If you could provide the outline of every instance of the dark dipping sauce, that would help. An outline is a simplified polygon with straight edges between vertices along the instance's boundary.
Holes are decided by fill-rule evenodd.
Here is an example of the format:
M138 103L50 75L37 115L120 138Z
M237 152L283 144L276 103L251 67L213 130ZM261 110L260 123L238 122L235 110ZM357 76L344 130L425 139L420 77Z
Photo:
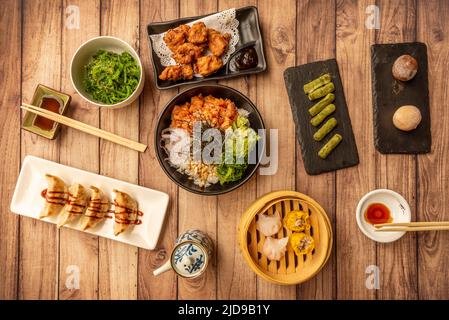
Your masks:
M233 64L237 70L244 70L253 68L257 66L258 64L258 56L256 50L252 47L248 47L250 48L243 49L239 52L236 55L233 59Z
M389 223L392 222L392 218L388 207L381 203L372 203L374 204L370 204L365 212L365 220L369 223L374 225L375 224Z
M55 98L51 97L42 97L42 102L40 106L42 108L59 114L62 107L60 101ZM54 127L55 122L54 121L37 115L34 121L34 126L46 131L51 131Z

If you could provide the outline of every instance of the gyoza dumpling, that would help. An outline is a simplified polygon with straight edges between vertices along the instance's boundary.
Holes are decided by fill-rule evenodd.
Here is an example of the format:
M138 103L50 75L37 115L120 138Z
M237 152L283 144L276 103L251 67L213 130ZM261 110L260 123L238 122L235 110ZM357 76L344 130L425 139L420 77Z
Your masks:
M276 239L271 237L266 237L265 240L262 250L262 253L270 260L279 260L285 255L286 249L288 242L289 237L285 237L280 239Z
M69 196L68 201L58 218L57 226L60 227L70 222L76 218L83 214L86 208L88 199L88 195L85 188L80 184L75 184L69 187Z
M110 205L109 200L105 194L101 190L94 186L89 187L92 191L90 200L86 210L84 214L80 220L80 226L81 230L85 230L89 228L92 228L100 222L104 220L105 216L108 212Z
M281 216L280 215L278 211L276 211L274 215L272 215L258 214L258 219L256 225L257 230L258 230L264 235L267 237L275 234L279 231L282 226Z
M116 196L114 202L115 207L114 212L115 219L114 226L114 235L118 235L123 232L127 229L129 225L133 225L137 222L138 218L138 211L137 202L131 197L126 193L117 190L113 190Z
M60 178L46 173L45 177L47 181L48 187L42 193L42 195L45 199L45 205L39 215L39 218L55 215L59 214L62 209L65 205L68 196L66 184Z

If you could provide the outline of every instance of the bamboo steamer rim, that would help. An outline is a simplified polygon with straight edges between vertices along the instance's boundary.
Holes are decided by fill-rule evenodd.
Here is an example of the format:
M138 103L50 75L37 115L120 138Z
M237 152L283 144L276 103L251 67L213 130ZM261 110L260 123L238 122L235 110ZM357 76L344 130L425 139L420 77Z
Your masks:
M276 191L265 194L252 203L245 211L242 216L239 225L239 246L243 256L249 266L257 275L270 282L283 285L294 285L302 283L314 277L322 269L329 259L331 255L333 243L333 233L330 221L325 211L315 200L308 196L296 191L284 190L286 191ZM266 211L277 203L288 200L299 200L304 202L323 219L324 225L320 230L325 227L328 236L324 237L320 236L320 239L327 240L326 252L319 265L310 275L300 280L294 280L278 279L274 277L267 271L263 270L257 262L253 258L249 251L247 239L247 234L250 226L256 214ZM301 270L295 273L301 274ZM280 275L280 277L285 277L285 275ZM320 235L324 232L319 232Z

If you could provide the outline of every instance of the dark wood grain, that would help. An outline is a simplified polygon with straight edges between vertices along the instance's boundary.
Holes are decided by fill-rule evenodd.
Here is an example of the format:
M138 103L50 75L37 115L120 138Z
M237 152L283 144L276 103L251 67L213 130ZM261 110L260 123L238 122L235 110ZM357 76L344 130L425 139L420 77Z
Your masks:
M295 188L295 139L294 126L286 92L283 86L283 72L286 68L295 65L295 53L296 41L295 37L296 21L295 17L292 13L296 12L296 1L283 1L281 6L277 2L265 0L258 2L259 14L263 17L261 25L265 47L267 63L269 67L269 71L257 77L257 95L256 104L264 119L266 129L278 129L278 167L275 175L259 175L257 183L257 196L259 197L266 193L277 190L291 190ZM296 286L280 286L269 283L258 277L257 286L257 299L296 299Z
M310 0L299 2L297 8L297 30L296 65L303 64L319 60L323 60L335 57L335 1L322 0L318 1ZM310 196L318 202L325 210L330 219L335 233L335 173L327 173L317 176L310 176L305 173L302 157L299 146L297 144L296 157L296 190ZM331 257L322 271L312 279L302 284L298 288L298 299L331 299L336 297L336 281L335 277L336 273L335 246L335 242Z
M358 166L338 171L336 181L336 218L337 224L336 233L337 275L337 299L375 299L375 290L366 289L365 282L367 276L365 272L367 267L376 264L375 244L361 233L355 221L355 212L357 204L361 197L375 187L375 174L374 147L372 143L372 124L370 80L369 68L370 56L369 48L374 39L374 32L365 28L365 9L370 3L369 1L337 0L337 8L336 53L357 145L359 152L360 162Z
M60 90L61 74L61 1L57 0L23 1L23 14L22 47L27 49L23 52L22 67L22 101L30 103L36 86L40 83L57 90ZM56 299L58 295L58 246L59 238L57 228L52 224L21 216L20 220L19 279L19 299ZM50 140L22 130L21 135L21 154L22 160L27 155L33 155L58 162L59 158L59 140ZM34 37L39 34L39 41Z
M449 15L449 7L446 1L419 1L418 6L417 40L428 44L429 74L432 75L429 83L431 119L432 123L432 152L427 155L419 155L417 171L418 187L418 220L423 221L432 221L449 220L449 181L448 177L449 167L447 160L449 153L448 145L449 137L449 120L447 104L441 102L449 100L449 90L446 81L442 81L446 76L447 64L449 60L449 20L439 18ZM449 283L447 279L447 271L449 267L449 232L427 232L418 234L418 267L419 299L449 299Z
M251 299L255 298L292 299L449 299L449 283L445 277L449 264L448 232L431 232L408 234L394 244L376 244L360 233L354 219L357 202L367 192L375 188L390 188L402 194L411 204L413 219L424 221L449 220L448 171L449 117L445 101L449 100L449 90L445 81L449 51L449 23L443 18L449 15L449 2L441 0L375 0L294 1L234 0L201 1L197 0L99 0L91 1L73 0L6 0L0 7L1 29L0 76L3 92L1 103L4 112L0 114L1 145L7 159L0 175L1 198L0 217L1 244L0 299L112 299L137 299ZM241 91L253 100L261 112L267 128L279 129L279 166L276 175L254 177L243 187L229 194L218 197L200 197L178 189L164 174L155 158L152 136L158 113L177 90L161 91L155 89L145 28L147 23L214 12L219 9L249 5L258 6L268 66L267 72L248 78L240 78L223 82ZM53 225L23 217L18 218L9 212L9 205L21 160L28 154L71 165L170 193L170 205L161 239L155 251L139 250L133 247L67 230L58 231ZM257 197L274 190L294 189L313 197L324 207L333 222L335 234L334 253L325 268L311 280L299 286L274 286L256 277L242 259L236 242L237 224L245 207ZM380 155L373 146L372 108L370 78L370 44L420 41L428 45L429 78L432 130L432 151L425 155ZM361 163L356 167L314 177L306 176L300 154L295 149L294 127L282 76L285 67L335 57L338 62ZM72 54L81 42L100 33L120 37L140 51L146 74L146 86L139 102L121 110L99 110L79 99L69 81L68 66ZM56 140L51 141L19 129L20 113L17 107L21 100L29 103L38 82L74 95L70 116L149 145L149 150L140 156L135 152L66 128ZM180 280L171 272L155 277L150 273L165 261L179 232L192 227L203 229L214 239L218 254L204 277L191 281ZM76 4L81 10L81 29L65 29L65 6ZM366 9L371 3L380 6L381 27L378 31L365 28ZM69 290L65 287L66 267L71 264L80 266L80 290ZM380 290L366 289L366 267L376 264L380 269ZM83 149L90 154L83 157Z
M157 160L154 147L154 131L156 127L158 117L166 102L177 93L177 89L161 91L155 88L155 82L147 34L146 25L153 22L177 19L179 10L179 4L177 0L170 1L160 0L142 0L140 16L140 36L141 42L140 51L145 71L146 84L141 97L140 116L140 141L148 145L150 150L140 155L139 181L141 185L165 192L169 194L170 200L163 231L155 251L139 250L138 275L138 299L177 299L177 278L174 272L167 272L156 277L152 275L153 270L161 266L169 257L178 233L177 226L178 215L177 210L177 199L178 187L166 175L161 168Z
M0 284L0 300L16 299L17 295L19 234L19 217L10 213L9 204L11 200L20 165L20 113L17 108L20 103L21 78L20 69L21 61L20 57L21 47L21 2L9 0L2 3L0 7L0 18L2 22L0 26L0 86L3 90L0 100L3 112L0 118L0 143L4 157L7 161L2 166L0 170L0 233L2 237L0 244Z
M99 299L137 299L137 263L138 251L136 247L100 237L99 262ZM139 48L139 1L135 0L120 1L116 0L102 0L101 5L101 34L115 36L127 41L137 52ZM107 176L133 183L138 183L138 156L137 152L101 139L100 144L100 173ZM114 110L101 109L101 128L135 141L139 139L139 102L137 101L126 107ZM123 13L126 7L126 14Z
M239 248L237 227L242 213L256 198L256 189L257 177L255 176L243 186L232 192L218 197L217 236L217 299L256 299L256 275L248 268ZM256 90L256 76L250 76L236 79L221 81L219 83L230 86L240 91L254 102L257 95ZM219 0L219 9L220 11L235 7L243 7L256 4L255 0Z
M181 233L188 229L196 228L206 232L212 239L217 249L217 196L202 196L191 193L179 187L178 208L179 206L178 223L178 231ZM201 277L193 279L178 279L178 297L181 299L216 299L217 295L217 276L216 261L217 255L215 250L214 255L209 263L208 269ZM180 17L187 17L217 12L217 1L188 0L180 2Z
M99 109L91 106L77 94L70 82L70 63L73 55L81 44L91 38L99 35L100 7L100 1L64 1L62 8L64 16L62 27L62 57L61 80L61 90L71 95L72 101L66 116L68 116L97 127L99 123ZM59 299L98 299L98 237L74 230L63 228L60 231L59 256ZM99 139L95 137L70 128L62 127L61 135L60 163L93 172L99 173ZM70 29L66 27L67 8L70 5L79 7L80 29ZM79 267L79 288L73 288L65 282L71 274L71 266Z
M417 288L416 233L407 233L401 240L394 243L377 245L377 265L381 268L380 281L379 299L416 299L418 295ZM410 205L413 221L417 219L416 210L416 180L415 171L416 157L412 155L383 155L376 152L377 176L376 187L392 189L404 196ZM380 9L382 25L380 30L376 31L376 43L390 43L415 41L415 29L416 9L414 0L407 0L394 2L381 0L377 3Z

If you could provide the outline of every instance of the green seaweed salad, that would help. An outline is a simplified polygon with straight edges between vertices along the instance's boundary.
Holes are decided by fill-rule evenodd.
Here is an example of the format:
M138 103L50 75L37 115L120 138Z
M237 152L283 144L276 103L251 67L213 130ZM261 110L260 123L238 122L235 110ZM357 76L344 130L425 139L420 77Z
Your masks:
M128 98L135 91L140 79L140 68L136 60L127 51L120 54L103 50L99 50L93 57L93 58L86 66L86 77L84 83L86 91L91 94L94 100L106 104L116 104Z

